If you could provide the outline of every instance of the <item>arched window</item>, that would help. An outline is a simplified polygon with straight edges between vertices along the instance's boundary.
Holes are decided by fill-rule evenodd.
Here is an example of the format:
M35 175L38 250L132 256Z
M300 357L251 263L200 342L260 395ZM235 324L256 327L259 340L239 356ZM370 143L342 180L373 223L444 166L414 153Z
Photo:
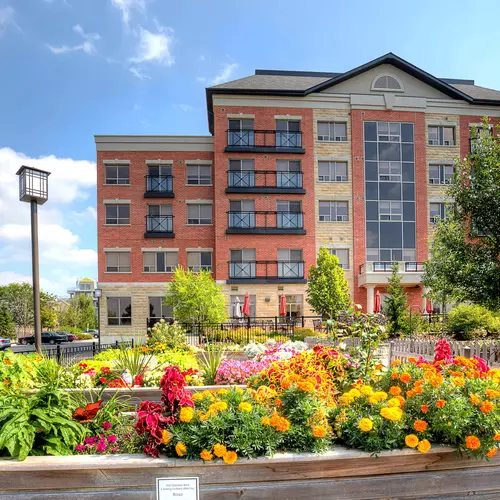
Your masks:
M388 74L383 74L377 76L373 81L371 89L374 90L384 91L388 91L403 92L403 87L402 83L396 76Z

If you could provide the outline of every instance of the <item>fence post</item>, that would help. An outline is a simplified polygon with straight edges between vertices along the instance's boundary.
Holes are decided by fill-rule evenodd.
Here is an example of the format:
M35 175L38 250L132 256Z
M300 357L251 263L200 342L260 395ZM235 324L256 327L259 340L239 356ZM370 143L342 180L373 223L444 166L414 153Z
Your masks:
M301 317L301 325L303 329L305 326L305 319L303 315Z
M393 353L394 341L390 341L389 344L388 360L388 364L389 368L391 366Z
M279 330L278 329L278 320L277 316L274 317L275 323L275 331Z
M94 359L96 352L96 344L94 340L92 343L92 356Z
M295 323L293 320L291 325L292 329L292 342L296 341L295 340Z
M470 358L471 356L471 348L469 346L465 346L464 348L464 352L463 356L466 358Z
M131 341L131 346L133 350L134 347L134 338L132 338Z
M115 341L116 347L117 348L119 348L119 341L117 340Z
M57 344L56 347L56 357L57 361L61 366L62 362L62 355L61 351L60 344Z

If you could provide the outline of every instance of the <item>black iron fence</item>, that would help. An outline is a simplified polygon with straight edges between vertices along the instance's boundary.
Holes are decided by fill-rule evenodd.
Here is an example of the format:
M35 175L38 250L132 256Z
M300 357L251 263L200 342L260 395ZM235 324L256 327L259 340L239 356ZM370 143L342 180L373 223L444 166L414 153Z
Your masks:
M244 189L257 188L279 188L285 190L301 189L303 186L303 172L299 171L256 170L228 170L228 188L240 188L244 193Z
M66 346L58 345L54 348L43 348L42 354L50 359L55 359L60 364L70 364L85 359L93 358L98 353L111 349L115 349L123 347L134 348L134 339L130 341L117 342L109 344L101 344L94 342L91 344L80 346ZM37 352L33 349L25 349L21 351L15 351L15 354L29 355Z

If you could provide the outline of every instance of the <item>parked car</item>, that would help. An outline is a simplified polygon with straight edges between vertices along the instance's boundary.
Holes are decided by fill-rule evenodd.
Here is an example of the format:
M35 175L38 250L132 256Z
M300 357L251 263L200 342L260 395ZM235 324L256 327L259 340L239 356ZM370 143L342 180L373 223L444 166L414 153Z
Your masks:
M99 336L99 330L95 329L91 329L93 330L88 330L83 333L88 334L89 334L93 336L93 337L97 339Z
M68 342L72 342L78 340L78 336L74 334L63 332L57 332L60 333L65 333L67 337Z
M67 342L68 338L66 334L61 332L42 332L42 344L60 344L63 342ZM23 337L19 339L19 344L28 344L33 345L35 342L35 336L30 336L28 337Z
M6 349L11 347L11 340L9 339L0 337L0 351L2 351Z

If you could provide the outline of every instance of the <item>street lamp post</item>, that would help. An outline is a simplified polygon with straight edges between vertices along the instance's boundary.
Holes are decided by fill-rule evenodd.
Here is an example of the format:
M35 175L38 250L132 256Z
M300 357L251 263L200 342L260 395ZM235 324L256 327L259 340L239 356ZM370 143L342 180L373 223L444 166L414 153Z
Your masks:
M32 271L34 314L34 326L35 346L38 353L41 354L42 350L41 339L40 295L39 270L38 233L38 205L43 205L48 199L48 180L49 172L26 166L22 166L15 175L19 175L19 196L21 201L29 202L31 206L31 232L32 254Z
M100 353L101 347L101 341L100 320L100 300L102 296L102 289L98 288L94 289L94 297L97 298L97 307L98 327L98 350Z

